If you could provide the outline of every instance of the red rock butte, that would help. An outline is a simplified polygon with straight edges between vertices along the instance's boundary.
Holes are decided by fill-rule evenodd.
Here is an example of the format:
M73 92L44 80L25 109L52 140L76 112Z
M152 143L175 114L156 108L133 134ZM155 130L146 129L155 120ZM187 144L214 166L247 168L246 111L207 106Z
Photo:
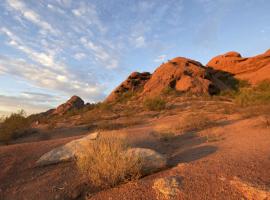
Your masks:
M250 58L243 58L240 53L233 51L217 56L210 60L206 66L203 66L200 62L186 58L181 57L177 57L161 65L151 74L147 72L140 73L138 72L134 72L123 82L106 98L105 102L112 102L117 100L125 93L130 91L137 94L140 98L149 98L160 95L166 88L170 88L180 92L189 92L197 95L206 94L214 95L223 90L234 87L233 83L239 79L248 80L251 84L255 84L267 79L270 79L270 49L264 53Z
M246 80L250 82L251 84L255 84L262 81L266 79L270 79L270 50L269 50L264 53L253 57L245 58L241 57L240 53L234 52L229 52L225 54L215 57L208 62L207 66L212 68L215 69L225 71L234 74L236 78Z

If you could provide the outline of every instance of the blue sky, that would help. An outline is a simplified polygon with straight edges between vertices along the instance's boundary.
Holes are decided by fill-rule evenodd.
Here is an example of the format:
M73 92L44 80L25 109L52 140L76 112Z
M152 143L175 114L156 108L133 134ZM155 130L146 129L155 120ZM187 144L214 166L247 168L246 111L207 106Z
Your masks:
M177 56L189 57L206 64L212 57L232 50L240 52L244 56L250 56L262 53L270 48L270 1L266 0L83 0L1 0L0 6L0 114L5 114L23 108L28 114L43 111L65 101L75 93L88 102L100 101L133 71L152 71L164 61Z

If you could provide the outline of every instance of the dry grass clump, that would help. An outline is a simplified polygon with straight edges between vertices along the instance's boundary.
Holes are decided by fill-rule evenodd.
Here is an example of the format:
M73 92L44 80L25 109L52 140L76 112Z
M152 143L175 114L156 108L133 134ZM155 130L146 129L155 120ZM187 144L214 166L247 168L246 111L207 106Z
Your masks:
M105 188L109 187L113 187L119 184L127 181L136 179L140 177L141 167L139 158L129 155L125 153L129 147L128 147L126 143L121 139L110 137L102 137L93 142L89 147L86 154L79 156L76 161L77 166L79 170L92 185L98 187Z
M176 121L158 124L154 129L154 134L162 141L169 141L176 137L177 135L195 131L202 130L206 128L209 128L217 124L216 123L216 122L210 119L206 114L202 113L189 113Z
M210 127L216 124L216 122L215 122L208 117L205 113L191 113L187 115L183 118L183 119L179 125L178 129L182 131L182 132L186 132L200 130Z
M127 118L120 121L116 122L113 120L107 120L99 122L96 125L96 129L99 130L116 130L128 127L130 127L141 124L144 122L140 119L132 118Z
M5 118L2 119L2 121L0 129L0 141L3 142L8 142L12 139L18 138L19 137L25 134L30 127L30 122L26 116L25 112L22 110L17 113L13 113L9 116Z
M243 108L242 107L241 113L244 118L247 118L259 116L261 115L268 116L270 112L270 104L265 104L263 105L258 105L250 106Z
M159 97L155 97L155 98L146 99L143 103L144 107L148 110L155 111L160 111L165 109L166 108L166 104L165 100Z
M232 98L233 98L237 105L244 107L257 105L268 104L270 103L270 80L265 80L252 87L250 84L240 84L237 90L230 90L222 93L221 95L228 96Z

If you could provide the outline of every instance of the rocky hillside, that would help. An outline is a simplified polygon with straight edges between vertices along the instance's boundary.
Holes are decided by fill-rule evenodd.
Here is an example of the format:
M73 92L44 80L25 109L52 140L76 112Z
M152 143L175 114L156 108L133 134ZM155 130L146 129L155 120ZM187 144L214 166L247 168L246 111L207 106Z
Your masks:
M76 96L72 96L66 103L62 104L55 109L52 113L52 114L61 115L62 115L69 111L74 109L78 109L83 108L85 104L84 103L84 102L80 97Z
M151 98L157 96L161 94L166 90L173 90L184 93L188 92L193 94L200 95L208 94L212 95L217 94L222 90L229 88L231 85L224 82L223 80L228 80L233 79L231 75L220 70L215 70L204 66L200 63L196 61L186 58L181 57L177 57L161 65L154 71L152 75L150 73L144 72L145 73L134 72L109 95L105 101L106 102L113 102L118 100L126 94L131 92L139 97L143 99L147 98Z
M236 52L229 52L225 54L215 57L209 61L207 65L208 67L212 67L214 69L221 70L234 74L236 78L237 78L249 81L250 83L255 84L266 79L270 79L270 50L269 50L264 53L253 57L245 58L240 55L240 53Z
M123 82L107 97L105 101L109 102L114 101L118 99L125 93L129 92L133 92L135 93L140 91L143 87L146 82L151 78L151 74L148 72L138 73L140 72L134 72L130 74L127 79Z
M59 116L66 114L68 111L80 109L88 105L84 103L84 102L80 97L73 95L69 100L64 103L60 105L56 108L51 109L45 112L40 113L38 114L34 114L29 117L32 118L37 119L41 118L45 117L45 118L54 116L58 115Z
M106 102L112 102L116 101L126 94L131 92L141 98L149 98L159 96L165 89L172 89L179 92L186 93L187 92L198 95L208 94L213 95L217 94L221 91L231 88L234 88L240 78L241 79L248 80L250 83L255 84L266 79L270 79L270 50L262 54L254 57L244 58L237 52L229 52L223 55L218 56L210 60L208 64L204 66L199 62L187 58L177 57L159 66L152 74L145 72L144 73L134 72L109 95L105 101Z

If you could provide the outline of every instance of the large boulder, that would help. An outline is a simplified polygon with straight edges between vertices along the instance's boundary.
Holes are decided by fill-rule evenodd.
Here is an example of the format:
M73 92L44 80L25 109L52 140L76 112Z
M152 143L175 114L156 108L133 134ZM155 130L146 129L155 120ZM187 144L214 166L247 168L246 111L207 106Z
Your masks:
M188 92L193 93L198 95L201 94L206 94L210 93L209 88L212 88L211 92L216 93L218 92L218 89L213 83L206 75L206 68L200 63L196 61L186 58L178 57L173 59L168 62L163 64L155 70L150 79L144 86L144 89L141 96L147 97L151 97L160 95L166 88L171 88L181 92ZM216 91L213 90L216 89Z
M72 96L66 103L62 104L56 108L53 112L53 114L58 115L62 115L71 110L75 109L79 109L84 107L84 102L80 97L76 96Z
M75 140L72 141L62 146L55 148L41 156L37 162L36 161L37 166L42 166L60 163L69 161L73 160L76 156L79 156L84 154L86 148L88 148L91 143L99 137L99 132L96 132L89 135L79 139Z
M215 57L208 62L207 66L212 68L216 70L227 72L235 76L235 78L246 80L253 84L255 84L261 81L268 79L270 79L270 50L269 50L264 53L256 56L247 58L243 58L239 53L235 52L229 52L219 56Z
M132 92L135 93L142 89L145 83L150 79L151 75L149 72L145 72L141 73L137 72L134 72L130 74L127 79L123 82L107 97L105 101L107 102L111 102L116 101L121 98L125 94L128 92Z

